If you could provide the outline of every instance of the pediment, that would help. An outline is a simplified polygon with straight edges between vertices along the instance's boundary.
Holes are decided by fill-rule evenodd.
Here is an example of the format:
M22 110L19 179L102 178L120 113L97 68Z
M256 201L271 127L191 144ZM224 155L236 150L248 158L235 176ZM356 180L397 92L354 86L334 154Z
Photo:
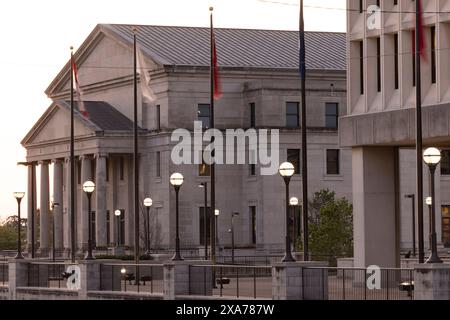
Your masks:
M21 143L25 148L31 145L40 144L62 140L68 140L70 137L70 106L64 102L54 102L44 113L25 137ZM76 110L74 113L74 129L75 137L89 136L94 135L97 131L101 131L95 125L85 118Z

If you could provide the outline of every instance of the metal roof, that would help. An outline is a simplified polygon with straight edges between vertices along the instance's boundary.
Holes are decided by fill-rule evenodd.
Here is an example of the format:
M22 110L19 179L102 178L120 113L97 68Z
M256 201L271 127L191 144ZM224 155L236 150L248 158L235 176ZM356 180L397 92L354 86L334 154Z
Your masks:
M217 49L218 63L220 67L276 68L291 69L298 69L299 63L299 31L262 30L242 29L228 29L216 28L215 33ZM134 25L103 24L99 26L111 31L131 45L133 41L132 27L138 27L138 42L146 53L160 64L167 65L192 66L209 66L210 48L210 28ZM306 59L307 69L314 70L346 70L346 34L329 32L306 32L305 36L306 46Z

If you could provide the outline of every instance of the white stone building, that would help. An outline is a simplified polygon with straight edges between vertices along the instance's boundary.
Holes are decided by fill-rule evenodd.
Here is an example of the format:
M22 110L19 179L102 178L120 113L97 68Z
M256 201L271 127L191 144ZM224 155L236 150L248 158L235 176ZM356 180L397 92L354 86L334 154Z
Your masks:
M174 166L170 157L175 142L170 141L171 133L178 128L193 129L193 120L209 121L209 28L139 26L138 41L150 66L151 86L157 97L155 105L144 104L139 96L140 199L150 196L153 200L151 227L152 233L161 232L152 243L153 249L173 249L175 236L175 195L169 183L169 175L177 170L185 176L185 182L180 191L181 236L182 248L196 250L202 247L202 212L204 205L203 191L198 184L211 181L208 176L202 176L198 165ZM133 248L134 230L132 166L133 58L132 25L98 25L75 54L79 70L79 77L89 115L87 119L76 111L75 146L77 165L78 189L76 193L76 240L79 251L86 248L88 236L87 199L81 189L83 181L94 180L97 188L93 198L95 242L98 249L110 248L117 240L117 221L113 214L115 210L122 210L120 225L121 243ZM299 119L298 33L290 31L216 29L217 49L224 94L215 107L217 129L280 129L280 162L288 159L298 163L301 146ZM338 147L337 117L346 113L346 80L345 33L308 32L306 36L308 77L307 84L309 187L311 194L323 188L328 188L351 200L351 150ZM282 251L284 240L284 182L279 176L261 176L258 169L248 165L217 165L216 206L220 211L218 222L219 247L230 247L231 239L229 232L232 211L241 213L235 220L236 246L263 253ZM41 178L38 186L29 185L28 191L40 187L40 227L40 248L43 253L52 247L49 240L50 220L49 163L53 171L53 199L61 205L54 208L56 249L68 252L70 248L69 159L70 71L68 62L45 92L54 101L21 143L27 149L27 160L39 165ZM291 195L301 198L301 176L296 174L291 183ZM141 216L141 231L145 223ZM29 211L34 204L29 200Z
M340 121L340 144L344 147L352 147L355 248L355 265L361 267L373 264L388 267L399 266L400 249L412 249L412 201L403 197L416 192L415 131L415 108L416 104L415 85L415 58L413 53L415 22L415 1L405 0L393 1L347 0L348 68L347 72L348 88L347 116ZM437 236L441 245L450 246L450 218L449 214L450 196L450 150L450 125L449 121L450 99L450 0L423 0L425 41L427 58L422 63L421 73L424 147L435 146L443 149L443 158L436 184ZM369 6L381 4L380 28L368 28L368 19L378 19L366 11ZM428 246L428 208L424 205L424 228L425 250ZM424 167L424 197L429 196L428 169Z

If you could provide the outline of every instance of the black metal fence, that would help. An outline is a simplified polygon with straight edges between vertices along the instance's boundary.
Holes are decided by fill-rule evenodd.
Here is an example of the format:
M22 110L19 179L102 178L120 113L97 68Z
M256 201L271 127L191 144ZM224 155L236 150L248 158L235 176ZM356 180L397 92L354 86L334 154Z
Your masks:
M270 266L248 266L226 265L191 265L189 269L189 290L190 294L200 294L204 296L215 296L233 298L262 299L268 299L272 298L272 275Z
M8 285L9 273L8 262L4 261L0 261L0 284L1 282L2 286L6 286Z
M366 269L350 268L304 268L302 275L303 290L305 291L304 299L309 299L308 292L318 292L311 287L323 286L321 291L325 300L414 300L414 278L413 269L379 269L379 273L370 272Z
M66 271L68 266L72 264L68 263L62 262L44 262L46 261L39 262L35 261L28 264L27 273L27 286L30 287L64 288L65 290L67 287L67 281L71 274Z
M132 292L140 293L163 294L163 264L126 264L108 263L100 265L100 291L107 291Z

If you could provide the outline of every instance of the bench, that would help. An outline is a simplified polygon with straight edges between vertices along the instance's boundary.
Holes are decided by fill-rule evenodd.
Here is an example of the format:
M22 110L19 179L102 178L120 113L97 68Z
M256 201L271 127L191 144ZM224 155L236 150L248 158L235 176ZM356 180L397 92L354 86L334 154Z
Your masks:
M230 279L228 278L224 278L224 277L222 278L217 278L216 281L217 285L221 285L219 286L223 287L223 285L229 285L230 283Z
M142 280L144 287L146 284L146 282L152 281L152 277L150 276L141 276L141 282Z

